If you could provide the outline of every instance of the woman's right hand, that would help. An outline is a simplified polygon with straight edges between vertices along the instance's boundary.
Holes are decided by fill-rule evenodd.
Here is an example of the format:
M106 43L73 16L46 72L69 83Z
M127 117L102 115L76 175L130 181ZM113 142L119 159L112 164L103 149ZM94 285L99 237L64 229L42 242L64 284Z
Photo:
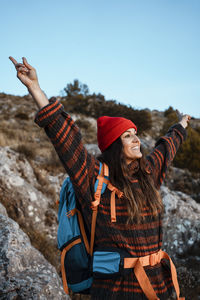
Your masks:
M22 57L23 63L18 63L14 58L10 56L9 58L13 63L17 71L17 77L27 88L29 92L32 96L36 103L40 109L49 104L48 98L47 97L41 89L39 85L39 84L36 71L32 66L28 64L26 58Z
M31 89L39 87L39 84L37 74L35 69L29 64L28 63L25 57L22 58L23 62L24 63L18 63L13 57L9 56L9 58L13 63L17 71L17 78L29 89Z

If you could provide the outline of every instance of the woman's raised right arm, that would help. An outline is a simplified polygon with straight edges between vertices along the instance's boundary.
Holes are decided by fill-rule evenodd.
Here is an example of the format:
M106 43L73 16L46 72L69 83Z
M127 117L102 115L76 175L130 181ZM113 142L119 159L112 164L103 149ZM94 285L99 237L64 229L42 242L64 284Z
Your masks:
M14 58L10 57L11 60L15 66L17 71L17 76L22 83L26 86L40 109L37 114L35 121L39 126L44 128L46 133L50 139L64 167L71 178L72 181L77 194L83 199L93 200L93 191L91 187L93 186L95 178L98 174L99 164L95 158L87 152L82 142L82 138L78 128L74 122L68 114L64 112L63 107L58 101L49 101L40 88L36 72L34 68L28 64L25 58L23 58L23 64L19 64Z

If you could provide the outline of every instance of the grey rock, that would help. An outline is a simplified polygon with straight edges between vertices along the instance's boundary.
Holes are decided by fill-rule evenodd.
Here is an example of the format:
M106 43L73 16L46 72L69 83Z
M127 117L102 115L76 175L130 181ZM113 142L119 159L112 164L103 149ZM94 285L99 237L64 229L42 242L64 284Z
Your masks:
M89 153L97 157L97 156L101 154L101 152L99 148L96 144L85 144L85 146Z
M7 212L5 207L0 203L0 214L6 216L8 216Z
M144 148L149 152L154 148L156 140L155 142L155 138L154 140L151 135L146 133L147 134L143 135L140 139L142 147Z
M163 223L163 248L170 256L174 262L177 268L178 277L182 294L188 299L192 300L196 300L200 299L200 227L200 204L196 203L191 197L181 192L170 191L166 186L161 186L161 192L165 207L165 213Z
M55 244L56 242L57 225L56 221L57 217L55 210L51 209L52 203L52 199L40 191L38 182L31 166L27 159L8 147L0 147L1 158L0 161L0 185L1 201L6 208L9 216L20 224L21 227L30 227L33 229L48 235ZM49 227L46 223L46 215L52 214L54 221Z
M7 299L11 300L18 299L28 300L27 299L39 300L52 299L58 300L71 299L63 292L61 280L56 272L55 268L47 262L41 253L31 246L28 236L19 228L18 224L6 216L0 215L0 299Z
M188 195L193 198L196 202L200 203L200 174L192 174L189 170L185 169L185 170L173 167L170 167L168 171L165 183L170 190L173 190L180 191Z
M191 197L181 192L170 191L166 186L161 187L161 191L165 207L165 214L163 223L164 227L164 246L167 250L170 255L176 258L181 257L196 256L200 258L200 204L196 203Z

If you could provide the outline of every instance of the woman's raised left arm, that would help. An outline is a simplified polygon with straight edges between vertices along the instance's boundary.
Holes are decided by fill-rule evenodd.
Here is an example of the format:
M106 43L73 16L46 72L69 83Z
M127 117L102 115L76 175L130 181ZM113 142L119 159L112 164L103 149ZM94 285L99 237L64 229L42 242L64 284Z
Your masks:
M173 160L181 144L186 138L186 128L191 117L188 115L183 115L185 116L181 116L180 122L170 127L166 135L161 137L156 143L155 147L151 153L147 157L147 161L149 168L152 172L155 184L156 187L159 188L165 178L167 169Z

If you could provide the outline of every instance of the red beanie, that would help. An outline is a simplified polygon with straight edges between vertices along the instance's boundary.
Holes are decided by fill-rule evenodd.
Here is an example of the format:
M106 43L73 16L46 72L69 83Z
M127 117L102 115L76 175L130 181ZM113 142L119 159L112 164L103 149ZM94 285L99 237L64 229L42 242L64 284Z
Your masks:
M106 150L118 137L127 130L131 128L134 128L137 132L137 128L135 124L131 121L127 119L120 117L113 117L103 116L98 118L97 123L97 133L98 145L101 151L102 152Z

